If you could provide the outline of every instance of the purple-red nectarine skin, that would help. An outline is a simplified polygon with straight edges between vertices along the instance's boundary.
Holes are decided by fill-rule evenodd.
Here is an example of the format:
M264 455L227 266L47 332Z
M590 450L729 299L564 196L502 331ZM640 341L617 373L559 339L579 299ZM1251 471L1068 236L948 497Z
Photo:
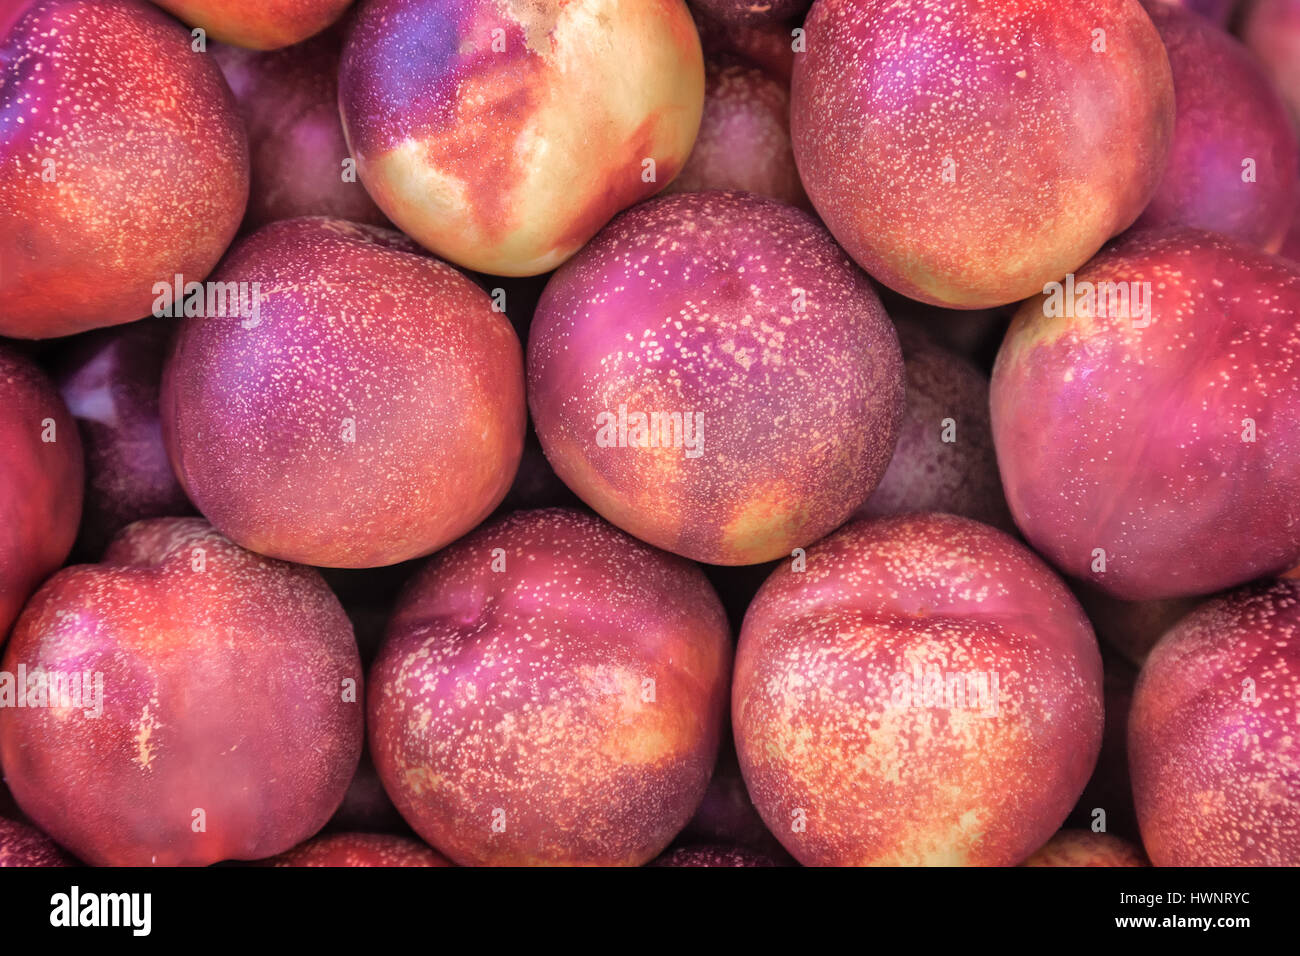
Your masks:
M163 366L176 321L170 318L150 319L93 331L71 340L57 359L56 380L60 392L78 426L86 458L86 494L76 553L96 560L109 540L128 524L145 518L186 516L195 512L173 471L164 442L159 407L159 392Z
M780 865L777 861L752 849L722 845L703 845L684 847L669 851L647 865L654 867L772 867Z
M447 867L453 864L425 844L407 837L369 833L339 833L316 837L271 860L265 861L267 865L278 867Z
M0 867L57 867L76 866L77 862L59 847L55 842L35 828L14 820L0 818Z
M806 21L807 50L795 57L791 120L795 156L808 195L825 224L854 259L881 282L911 298L957 309L990 307L1023 299L1088 260L1106 241L1128 227L1140 215L1164 172L1174 121L1172 77L1159 35L1136 0L817 0Z
M75 422L50 379L29 359L7 346L0 345L0 646L25 602L45 577L62 565L72 547L82 513L84 472L83 451Z
M538 0L526 4L496 0L369 0L353 19L340 68L340 102L346 134L362 180L378 205L398 227L435 253L467 268L499 275L530 275L548 271L572 255L620 210L661 190L683 166L698 129L703 100L703 61L698 36L683 0Z
M1296 217L1279 254L1300 266L1300 204L1298 204Z
M209 49L231 87L248 132L251 170L249 203L243 226L247 232L276 220L315 215L386 226L387 221L356 176L343 165L350 158L338 110L337 77L343 30L335 27L305 41L282 50L259 52L222 44L212 44Z
M854 516L873 517L920 511L937 511L963 515L1010 531L1015 529L1003 496L992 438L988 405L989 379L972 362L938 345L917 324L897 324L906 377L906 409L892 460L873 493Z
M1246 7L1240 33L1245 43L1264 66L1287 103L1296 122L1300 124L1300 0L1252 0Z
M1293 567L1300 555L1300 267L1215 234L1186 229L1136 234L1105 251L1075 277L1076 299L1045 295L1025 302L1007 335L992 377L991 402L994 437L1006 495L1014 517L1029 542L1058 568L1125 600L1151 600L1205 594ZM1105 295L1090 305L1079 283L1114 283L1112 290L1137 291L1149 307L1149 321L1133 300Z
M699 33L702 48L706 59L736 57L753 64L784 83L787 89L792 75L794 58L793 23L761 23L749 25L728 24L708 17L692 4L692 15Z
M808 550L805 571L783 565L762 588L747 614L738 646L733 680L732 717L741 768L756 806L776 837L804 865L1015 865L1024 860L1059 828L1082 791L1097 757L1102 733L1102 666L1095 639L1078 603L1047 565L1007 534L959 516L922 514L851 523ZM911 682L929 683L934 672L946 690L932 696ZM969 699L954 679L968 674Z
M1204 17L1221 27L1226 25L1233 10L1237 4L1237 0L1151 0L1151 2L1191 11Z
M1153 649L1139 677L1129 724L1129 750L1135 798L1145 847L1156 866L1300 866L1300 744L1296 732L1300 712L1300 581L1286 580L1253 584L1206 603L1175 626Z
M283 47L303 41L328 27L342 16L353 0L152 0L192 27L202 28L211 39L252 49L265 50Z
M320 830L338 805L356 766L363 739L362 672L350 625L339 603L314 570L265 559L230 543L199 518L149 519L129 526L109 546L101 564L68 567L51 578L31 600L14 629L4 657L4 672L45 670L48 674L103 674L96 705L83 697L80 706L36 706L16 707L0 708L0 758L13 796L34 823L91 865L204 865L227 859L260 859L285 851Z
M493 311L490 297L458 270L426 255L396 232L319 217L274 222L237 244L213 278L221 282L260 283L262 300L257 321L227 317L184 318L164 374L162 401L165 436L179 478L199 510L233 541L269 556L321 566L362 567L391 564L430 553L472 529L491 513L510 487L522 451L526 415L521 345L504 314Z
M658 855L686 823L702 797L717 754L732 653L723 609L699 568L633 540L592 515L556 509L515 513L438 553L408 586L395 611L386 642L370 673L369 745L386 788L404 817L425 840L460 865L642 864Z
M167 15L142 0L25 0L0 25L0 336L47 338L135 320L151 312L154 283L183 274L186 280L200 281L214 266L236 232L248 195L248 154L245 134L232 96L217 67L204 53L192 51L188 33Z
M1300 196L1300 146L1286 106L1258 62L1240 42L1204 18L1156 0L1147 0L1148 10L1164 41L1174 74L1177 114L1172 150L1161 184L1134 228L1188 226L1220 232L1271 252L1280 249Z
M803 15L812 4L812 0L692 0L692 5L704 15L729 26L752 26L793 20Z
M782 203L744 193L707 192L675 194L640 205L619 217L551 279L535 314L529 342L529 401L539 438L556 472L585 502L617 526L658 547L711 564L752 564L784 556L834 530L869 496L889 462L903 411L903 369L895 332L868 281L812 217ZM678 415L682 428L655 429L655 446L643 445L633 424L622 430L622 407L628 415ZM685 435L688 421L699 432Z
M665 192L690 192L715 189L748 191L804 208L810 208L795 165L789 134L789 86L758 68L736 60L726 62L706 61L706 83L704 107L699 133L683 169Z
M1084 581L1075 583L1075 592L1093 624L1099 640L1115 650L1134 667L1141 667L1151 649L1170 628L1206 599L1202 596L1173 598L1142 601L1126 601L1112 597L1102 590Z
M1149 866L1141 849L1128 841L1108 833L1077 829L1068 829L1058 833L1022 865L1030 867L1140 867Z

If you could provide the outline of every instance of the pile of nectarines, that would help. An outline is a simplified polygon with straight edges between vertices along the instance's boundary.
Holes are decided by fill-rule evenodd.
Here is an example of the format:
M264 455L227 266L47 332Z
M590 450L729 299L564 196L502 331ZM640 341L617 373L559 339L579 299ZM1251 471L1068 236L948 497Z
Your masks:
M0 0L0 866L260 864L270 866L1300 865L1300 0Z

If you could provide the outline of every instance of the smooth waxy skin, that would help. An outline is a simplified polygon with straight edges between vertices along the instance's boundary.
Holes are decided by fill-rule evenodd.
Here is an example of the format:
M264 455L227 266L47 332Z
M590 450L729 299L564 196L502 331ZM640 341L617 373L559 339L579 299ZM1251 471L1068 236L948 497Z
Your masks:
M259 859L285 851L318 831L339 804L358 761L363 739L362 673L352 629L340 605L315 571L265 559L235 546L198 518L137 521L114 539L100 564L68 567L50 579L30 601L7 644L3 670L102 674L101 716L87 716L88 705L0 708L0 756L8 785L21 808L39 827L91 865L205 865L227 859Z
M57 386L79 428L86 459L86 495L77 547L78 555L97 560L107 542L129 523L146 518L190 515L195 511L175 476L164 443L159 405L159 391L164 361L176 320L162 317L89 332L70 342L66 351L57 358Z
M1172 77L1159 35L1136 0L917 0L817 0L805 24L808 52L796 55L790 122L796 160L808 195L825 224L854 259L882 283L916 300L956 308L984 308L1021 300L1080 265L1139 216L1164 172L1174 121ZM1095 30L1105 31L1106 52L1094 52Z
M1300 0L1252 0L1246 11L1240 30L1243 40L1267 70L1289 107L1295 120L1300 124Z
M1137 867L1148 866L1141 849L1125 840L1109 834L1082 830L1073 829L1061 831L1022 865L1033 867Z
M855 517L873 517L917 511L939 511L966 516L1008 530L1015 528L1002 493L988 413L988 377L971 362L934 342L917 324L897 324L906 372L906 406L899 438L889 465L872 495L856 513Z
M216 263L238 228L248 193L248 156L245 135L229 89L209 57L192 51L186 30L162 12L140 0L25 0L0 14L0 336L47 338L135 320L151 312L154 283L183 273L187 281L201 281Z
M52 840L36 829L14 820L0 818L0 867L54 867L74 866L78 863L69 856Z
M804 865L1014 865L1024 860L1056 831L1082 791L1098 754L1102 730L1102 667L1095 640L1080 607L1050 569L1010 536L967 519L932 513L852 523L808 550L806 571L783 567L765 584L747 613L737 652L732 695L732 717L741 768L756 806L777 838ZM987 681L983 703L972 683L969 702L930 701L898 691L915 667L945 675L983 673Z
M249 203L243 226L247 232L275 220L313 214L384 226L387 221L354 174L346 181L344 161L350 157L338 112L337 77L343 31L337 27L286 49L262 53L216 43L208 47L232 89L249 135L251 175Z
M262 50L273 49L298 43L325 29L341 17L353 0L153 0L157 4L192 26L203 28L211 39L248 48Z
M748 194L707 192L666 196L623 214L552 278L534 316L529 343L529 401L539 438L559 477L604 518L657 547L712 564L753 564L786 555L834 530L866 499L885 470L898 431L903 401L902 361L894 331L868 282L812 218L791 207ZM683 431L669 448L632 446L633 436L600 431L604 415L618 417L621 404L631 413L680 413ZM687 456L686 415L700 425L696 457Z
M176 472L198 509L235 542L272 557L323 566L364 567L392 564L429 553L474 528L508 492L522 449L526 417L521 347L505 315L493 311L489 296L459 271L426 255L398 233L336 220L309 218L269 224L232 250L215 277L222 282L259 282L262 298L259 321L200 317L184 319L163 378L164 430Z
M407 821L429 843L460 865L643 864L660 853L689 819L705 790L716 755L725 706L731 652L723 609L699 569L643 545L590 515L557 509L516 513L441 552L417 575L397 605L386 642L370 673L369 745L384 785Z
M1152 2L1192 11L1206 18L1219 26L1225 26L1238 0L1149 0Z
M1076 281L1151 285L1150 324L1107 301L1096 309L1076 300L1072 316L1046 316L1048 296L1035 297L1020 309L999 354L991 386L993 433L1007 499L1017 523L1031 544L1060 569L1124 600L1150 600L1206 594L1267 574L1280 573L1300 561L1300 281L1297 266L1209 232L1177 230L1134 235L1097 258L1076 276Z
M1295 263L1300 264L1300 205L1298 205L1296 218L1279 254Z
M1300 581L1256 583L1208 603L1181 621L1153 650L1139 678L1129 725L1129 747L1135 797L1144 845L1156 866L1300 866L1300 748L1296 735L1300 677Z
M437 254L467 268L499 275L532 275L551 270L572 255L620 210L661 190L680 170L694 142L703 104L704 72L698 36L683 0L538 0L373 0L359 10L345 47L340 70L340 101L346 134L361 178L378 205L400 229Z
M0 345L0 644L29 596L45 577L61 565L72 548L82 511L84 471L83 452L76 424L52 383L34 363L11 348Z
M445 867L453 865L425 844L407 837L370 833L340 833L317 837L267 862L267 865L279 867Z
M738 62L706 62L706 94L700 130L691 153L678 177L669 185L667 192L699 191L711 189L744 190L804 208L809 207L795 164L789 134L789 86L756 68Z
M1171 154L1161 185L1135 227L1189 226L1223 233L1275 253L1287 234L1300 193L1300 147L1287 108L1258 62L1242 44L1201 16L1165 5L1161 0L1148 0L1147 7L1164 41L1173 70L1178 115Z

